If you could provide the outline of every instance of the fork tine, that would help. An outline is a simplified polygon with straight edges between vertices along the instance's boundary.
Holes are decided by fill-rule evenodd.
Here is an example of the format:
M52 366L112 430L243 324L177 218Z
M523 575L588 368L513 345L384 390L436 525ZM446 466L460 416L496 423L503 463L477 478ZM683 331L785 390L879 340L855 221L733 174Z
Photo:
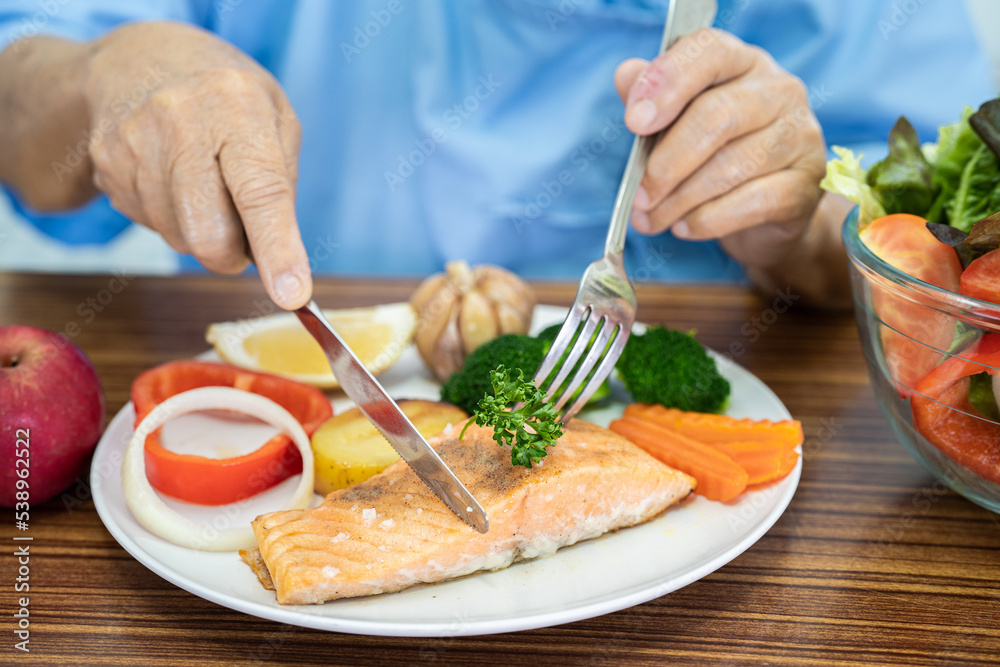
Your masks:
M600 319L593 316L592 308L591 312L580 330L575 342L562 364L556 376L545 391L547 399L551 400L553 396L560 388L572 372L578 361L590 345L590 340L597 328ZM557 363L562 354L554 354L555 346L553 346L547 355L556 356Z
M573 418L584 406L605 379L610 375L626 344L630 334L630 327L620 325L616 326L617 333L610 347L589 381L569 409L562 414L562 421L566 422Z
M601 328L591 346L588 339L589 351L568 385L562 392L562 394L555 403L555 409L560 410L584 382L598 363L612 339L613 334L617 327L611 324L607 316L600 317ZM591 317L592 322L597 318ZM557 386L562 387L562 382Z
M574 303L543 361L533 377L535 384L544 390L544 382L552 372L571 341L585 315L589 310L589 306L578 303Z

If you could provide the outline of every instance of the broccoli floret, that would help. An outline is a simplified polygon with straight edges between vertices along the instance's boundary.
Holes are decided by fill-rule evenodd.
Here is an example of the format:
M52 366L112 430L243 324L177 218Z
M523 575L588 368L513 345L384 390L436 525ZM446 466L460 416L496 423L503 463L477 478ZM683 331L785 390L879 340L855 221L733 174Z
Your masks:
M451 376L441 387L441 400L457 405L470 414L475 410L483 396L492 394L493 390L489 373L502 365L512 372L516 369L522 370L526 378L533 377L559 331L561 323L547 328L535 337L511 334L501 336L482 345L466 358L462 368ZM606 380L595 392L589 401L589 405L610 395L610 385Z
M502 365L516 375L516 369L520 369L526 378L532 377L542 361L551 342L525 335L507 334L481 345L466 358L462 368L453 374L441 387L441 400L457 405L470 414L474 412L480 400L488 394L492 395L493 387L491 383L490 373Z
M714 360L692 335L660 327L652 327L644 334L633 334L628 341L616 367L623 384L636 402L655 403L687 411L716 412L723 407L730 394L730 384L718 371Z
M562 326L562 323L558 323L549 326L537 334L537 338L545 341L549 347L553 343L559 332Z

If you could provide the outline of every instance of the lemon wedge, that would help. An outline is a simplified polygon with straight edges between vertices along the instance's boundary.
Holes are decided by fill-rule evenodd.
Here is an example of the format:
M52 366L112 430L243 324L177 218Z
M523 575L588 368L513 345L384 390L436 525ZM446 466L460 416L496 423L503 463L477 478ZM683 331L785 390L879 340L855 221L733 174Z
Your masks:
M211 324L206 330L206 339L225 362L247 369L272 373L325 389L331 389L339 386L320 347L292 313L281 313L265 317ZM392 366L412 340L417 324L415 312L408 303L396 303L367 308L323 310L325 316L370 372L377 374Z

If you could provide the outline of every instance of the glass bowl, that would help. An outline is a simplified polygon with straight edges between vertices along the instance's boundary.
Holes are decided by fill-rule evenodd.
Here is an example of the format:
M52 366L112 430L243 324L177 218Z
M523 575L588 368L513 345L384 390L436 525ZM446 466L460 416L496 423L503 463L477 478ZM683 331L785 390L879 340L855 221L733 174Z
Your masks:
M1000 422L984 416L967 401L969 378L984 372L992 375L979 377L979 382L1000 373L1000 355L988 354L1000 341L1000 305L966 297L915 278L884 262L865 246L858 236L858 209L854 209L844 223L842 235L848 258L856 318L872 386L882 413L905 448L938 479L966 498L994 512L1000 513Z

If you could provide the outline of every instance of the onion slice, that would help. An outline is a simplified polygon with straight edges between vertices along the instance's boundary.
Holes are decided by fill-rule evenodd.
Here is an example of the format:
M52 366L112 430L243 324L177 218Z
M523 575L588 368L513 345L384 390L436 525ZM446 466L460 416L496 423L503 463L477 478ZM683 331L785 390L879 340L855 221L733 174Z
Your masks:
M230 410L253 416L278 428L291 437L301 453L303 468L300 480L289 502L279 510L307 508L313 494L314 474L313 456L309 438L300 424L289 412L272 400L260 395L228 387L201 387L177 394L157 405L137 426L127 447L122 466L122 486L126 502L135 517L150 532L177 545L204 551L231 551L256 547L256 538L249 524L219 528L185 517L169 507L154 490L146 476L144 445L149 434L174 417L193 412L216 409ZM230 516L219 514L228 523L232 523Z

